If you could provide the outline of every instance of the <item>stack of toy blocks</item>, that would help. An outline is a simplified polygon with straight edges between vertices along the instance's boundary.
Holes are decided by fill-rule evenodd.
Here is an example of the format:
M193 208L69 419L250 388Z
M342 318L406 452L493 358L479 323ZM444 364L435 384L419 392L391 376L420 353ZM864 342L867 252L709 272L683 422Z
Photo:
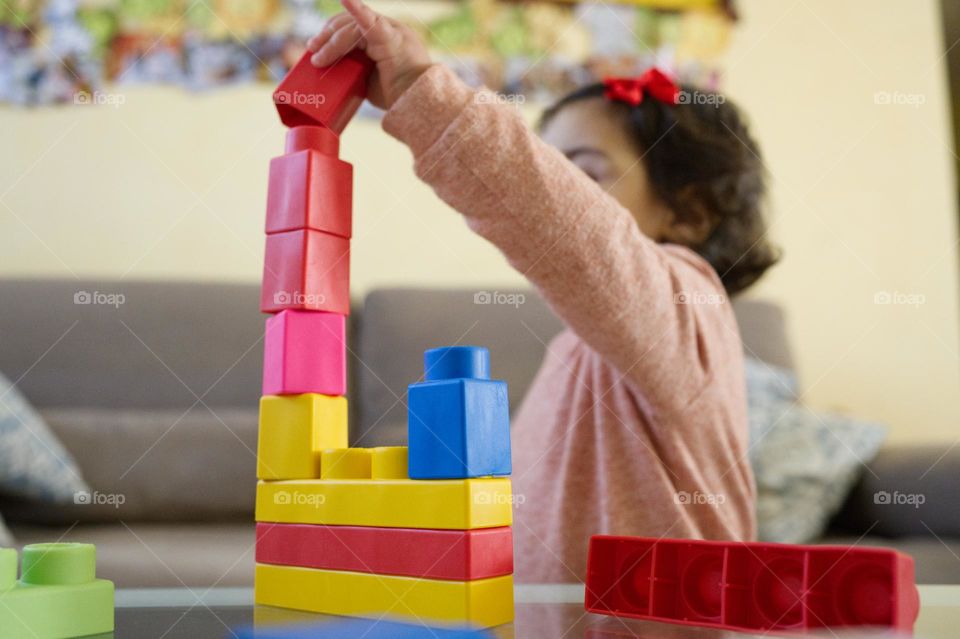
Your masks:
M425 381L410 385L408 393L408 447L334 448L320 451L319 463L312 457L314 477L260 482L257 495L256 603L332 614L399 617L425 622L494 626L513 620L512 552L509 421L506 383L489 379L489 357L485 348L453 347L427 350ZM283 454L265 459L267 448L261 434L261 462L286 467L286 459L303 458L296 466L308 468L308 454L289 444L273 448ZM328 425L314 420L312 442L317 442ZM310 438L308 429L294 428L302 447Z
M505 383L490 379L487 349L472 347L441 348L427 351L425 381L409 386L409 447L348 448L345 319L349 311L349 257L352 167L338 159L339 133L362 99L370 64L362 56L350 55L328 69L314 69L305 55L278 88L275 97L282 121L289 126L286 154L271 162L266 229L267 235L261 309L273 315L266 322L264 369L259 432L255 595L256 603L340 615L400 617L420 621L491 626L513 620L509 415Z

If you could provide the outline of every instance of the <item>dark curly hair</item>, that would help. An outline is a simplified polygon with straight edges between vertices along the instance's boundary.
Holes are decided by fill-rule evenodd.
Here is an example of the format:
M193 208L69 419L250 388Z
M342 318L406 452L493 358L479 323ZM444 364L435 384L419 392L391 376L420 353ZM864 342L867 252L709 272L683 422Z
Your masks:
M689 247L707 260L717 272L728 294L733 295L751 286L780 258L780 251L766 240L767 227L763 209L766 190L764 169L758 145L749 133L745 119L738 108L720 94L705 92L690 86L682 86L680 104L666 104L648 96L637 106L611 100L610 105L622 118L624 126L637 147L655 193L679 218L695 213L713 221L712 231L701 244ZM587 85L567 95L545 111L539 123L541 129L561 110L572 102L604 96L604 84Z

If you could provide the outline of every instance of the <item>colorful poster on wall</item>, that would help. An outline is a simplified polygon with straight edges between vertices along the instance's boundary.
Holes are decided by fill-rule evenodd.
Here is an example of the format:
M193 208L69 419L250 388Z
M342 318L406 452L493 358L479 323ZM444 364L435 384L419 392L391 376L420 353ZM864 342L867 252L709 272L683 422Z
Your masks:
M0 102L24 105L93 103L102 87L141 84L173 84L192 90L204 90L239 82L276 82L303 51L303 42L341 9L338 0L6 0L0 4ZM622 3L477 0L372 0L371 5L421 32L436 58L452 66L466 81L535 100L548 100L580 84L608 75L630 75L655 64L672 70L683 79L712 87L719 78L718 60L726 45L735 16L730 0L638 0Z

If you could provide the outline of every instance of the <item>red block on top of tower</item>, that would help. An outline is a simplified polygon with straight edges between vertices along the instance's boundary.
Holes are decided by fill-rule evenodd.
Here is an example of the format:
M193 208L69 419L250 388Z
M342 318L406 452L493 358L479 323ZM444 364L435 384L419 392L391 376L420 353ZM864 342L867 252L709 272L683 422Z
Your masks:
M353 50L331 66L320 68L314 67L310 61L311 52L307 51L281 82L272 96L281 120L286 126L322 125L339 134L359 108L366 96L368 78L375 64L361 50Z

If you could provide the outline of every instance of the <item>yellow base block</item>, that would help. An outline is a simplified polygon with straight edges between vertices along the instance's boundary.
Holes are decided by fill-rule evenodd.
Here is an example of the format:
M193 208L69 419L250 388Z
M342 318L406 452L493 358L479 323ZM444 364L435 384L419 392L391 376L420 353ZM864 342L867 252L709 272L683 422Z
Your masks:
M346 448L348 439L347 410L347 398L308 393L299 395L281 396L265 396L261 398L258 446L258 477L262 479L298 479L317 478L321 476L321 451L333 448Z
M514 615L512 575L472 581L449 581L261 564L257 564L255 571L255 602L259 604L329 614L378 618L382 616L414 621L469 624L488 627L511 622Z
M411 480L407 479L381 480L305 480L258 482L255 520L263 522L448 529L462 530L512 525L511 483L509 478L479 478L462 480Z

